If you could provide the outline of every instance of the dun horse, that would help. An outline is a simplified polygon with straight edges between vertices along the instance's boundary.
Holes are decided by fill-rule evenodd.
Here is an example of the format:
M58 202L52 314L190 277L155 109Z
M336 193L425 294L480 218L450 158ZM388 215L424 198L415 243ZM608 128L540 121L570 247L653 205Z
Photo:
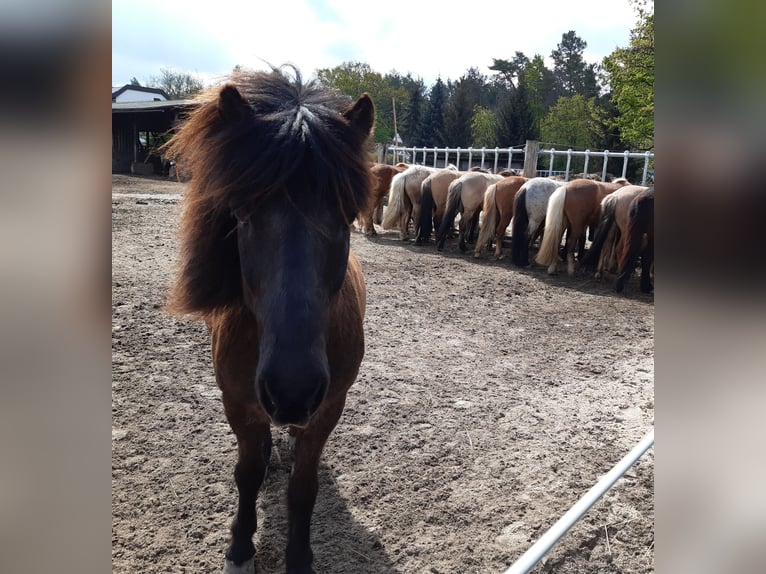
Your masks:
M536 258L537 263L548 267L548 274L555 274L559 257L559 248L564 231L568 232L564 251L569 275L573 275L575 271L574 252L582 242L584 246L586 228L591 227L595 229L600 219L600 202L605 196L628 183L625 179L621 178L611 183L600 182L586 179L576 179L557 189L550 197L547 208L544 236Z
M181 227L181 265L169 298L169 310L205 319L211 333L213 365L226 416L238 442L238 460L234 473L239 499L223 572L254 573L256 500L269 461L272 443L270 425L288 426L294 438L294 463L287 494L288 527L285 570L290 573L313 573L310 523L318 487L318 462L326 440L341 416L348 390L356 378L364 352L365 285L359 262L349 250L351 222L368 200L370 177L367 149L375 114L372 99L365 93L356 102L315 82L303 83L297 69L293 77L276 68L271 72L238 72L214 94L205 98L169 144L168 151L190 175Z
M421 206L416 243L428 242L434 228L438 230L445 213L449 185L456 179L466 173L449 168L444 168L428 176L421 185Z
M420 220L421 190L421 185L427 177L438 170L434 168L417 165L412 165L401 173L395 175L391 181L388 205L384 213L382 224L384 229L399 229L399 236L402 241L408 239L409 234L408 227L411 219L416 228Z
M524 267L529 265L529 248L538 236L542 234L548 202L554 191L566 183L566 182L542 177L537 177L531 179L520 188L514 199L514 215L512 223L512 263L518 266Z
M502 246L506 231L514 215L514 199L519 190L528 179L520 176L511 176L489 186L485 192L483 208L484 216L480 232L475 247L474 257L480 257L484 248L488 246L493 236L495 243L495 256L498 260L502 258Z
M437 250L442 251L448 234L452 230L457 213L461 214L459 225L459 247L460 251L466 251L466 243L473 235L479 223L479 219L483 206L485 192L488 186L503 179L504 175L497 175L480 172L467 172L449 185L447 205L445 215L440 224L436 239Z

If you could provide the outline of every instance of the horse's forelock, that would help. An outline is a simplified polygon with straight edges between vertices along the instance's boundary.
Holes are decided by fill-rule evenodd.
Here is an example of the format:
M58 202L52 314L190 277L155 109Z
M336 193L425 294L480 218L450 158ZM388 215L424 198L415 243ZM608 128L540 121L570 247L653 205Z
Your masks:
M228 280L225 292L215 292L204 281L223 272L215 259L236 261L234 254L228 252L237 247L230 237L234 222L230 212L233 207L253 205L268 195L287 191L291 194L312 193L324 194L350 221L366 203L370 184L366 149L361 149L343 113L350 105L350 98L324 88L318 83L303 84L298 73L293 80L276 71L271 73L253 72L234 74L229 85L236 88L249 112L234 116L220 113L218 99L208 92L166 147L168 156L176 159L180 167L190 175L184 201L187 207L182 225L182 271L175 291L176 307L183 312L207 312L240 295L234 275ZM239 273L236 264L232 273Z

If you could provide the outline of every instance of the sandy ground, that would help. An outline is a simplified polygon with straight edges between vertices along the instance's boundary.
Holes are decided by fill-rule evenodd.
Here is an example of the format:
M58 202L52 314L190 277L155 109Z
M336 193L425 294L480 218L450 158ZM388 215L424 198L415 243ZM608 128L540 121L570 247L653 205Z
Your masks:
M520 271L503 261L460 254L453 239L443 253L399 241L395 232L385 232L373 240L353 232L352 247L362 262L367 282L366 354L342 419L328 442L320 469L320 489L311 529L317 573L372 573L431 574L502 573L653 426L653 297L639 294L635 276L622 297L612 293L611 282L599 283L587 277L547 276L541 268ZM232 471L237 452L213 376L208 335L203 324L167 317L161 309L174 264L181 184L152 178L113 176L112 226L113 256L113 528L112 535L113 573L220 572L236 500ZM653 450L648 451L532 572L645 574L654 570ZM286 432L276 431L270 471L258 501L257 566L260 573L284 572L285 500L290 461Z

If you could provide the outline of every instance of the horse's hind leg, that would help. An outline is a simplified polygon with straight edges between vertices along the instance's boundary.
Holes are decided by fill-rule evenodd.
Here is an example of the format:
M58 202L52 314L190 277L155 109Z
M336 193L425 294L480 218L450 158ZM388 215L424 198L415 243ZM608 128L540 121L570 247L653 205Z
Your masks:
M343 409L345 399L322 405L312 420L309 427L297 434L295 445L295 460L288 487L288 539L286 553L286 568L288 574L314 574L312 567L313 555L310 544L310 524L318 488L318 469L319 459L325 443L340 417Z
M648 241L641 256L641 267L640 290L644 293L653 293L653 286L651 278L651 269L654 257L653 253L654 249L654 241L652 236Z
M575 273L575 252L577 248L585 238L584 232L582 237L576 232L567 233L567 238L564 249L565 256L567 263L567 272L569 276L573 276Z
M257 495L265 475L271 452L271 436L269 423L257 423L246 424L244 408L227 408L226 413L237 439L239 457L234 472L235 480L239 495L237 512L231 528L232 540L226 555L224 574L251 574L255 572L254 560L255 550L252 539L257 527L256 510L255 506Z
M507 212L501 214L500 220L496 230L495 241L495 255L498 260L503 259L503 243L508 225L510 224L512 217L512 213Z

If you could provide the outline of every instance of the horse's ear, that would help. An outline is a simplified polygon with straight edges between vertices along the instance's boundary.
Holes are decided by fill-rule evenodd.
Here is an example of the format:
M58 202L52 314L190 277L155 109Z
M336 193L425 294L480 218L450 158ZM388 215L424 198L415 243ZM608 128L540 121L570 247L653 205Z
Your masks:
M349 109L344 112L344 116L355 130L359 133L362 138L367 138L372 132L375 119L375 107L371 96L365 91L359 98Z
M235 86L228 84L220 89L218 100L218 110L220 115L224 121L235 121L242 118L247 111L248 105Z

